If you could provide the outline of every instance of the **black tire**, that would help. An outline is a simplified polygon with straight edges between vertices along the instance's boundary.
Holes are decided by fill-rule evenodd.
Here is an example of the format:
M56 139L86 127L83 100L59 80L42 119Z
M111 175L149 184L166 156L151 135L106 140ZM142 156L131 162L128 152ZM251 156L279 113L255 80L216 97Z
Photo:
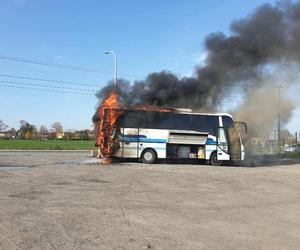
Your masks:
M217 157L217 152L213 152L211 155L210 160L211 161L209 161L212 166L218 166L222 165L223 161L222 160L218 160Z
M157 158L157 156L156 152L152 149L145 149L142 154L141 159L143 163L151 164L155 162Z

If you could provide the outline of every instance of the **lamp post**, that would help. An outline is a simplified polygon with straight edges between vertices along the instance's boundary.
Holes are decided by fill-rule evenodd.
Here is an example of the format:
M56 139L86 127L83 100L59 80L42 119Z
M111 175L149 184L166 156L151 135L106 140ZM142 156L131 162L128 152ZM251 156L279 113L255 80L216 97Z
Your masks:
M277 129L278 135L277 134L278 138L278 146L279 152L280 154L281 146L281 90L287 82L285 81L283 81L278 87L278 125Z
M112 51L107 50L109 51L105 51L104 54L111 54L113 56L114 62L114 92L116 92L117 82L117 66L118 68L117 61L117 56L115 52L111 50Z

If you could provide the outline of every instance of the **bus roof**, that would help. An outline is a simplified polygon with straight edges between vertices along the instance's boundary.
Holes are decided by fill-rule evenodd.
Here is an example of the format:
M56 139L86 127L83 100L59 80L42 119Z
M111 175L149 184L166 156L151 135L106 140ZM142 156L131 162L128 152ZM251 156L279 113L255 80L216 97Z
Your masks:
M222 113L224 112L218 113L211 113L199 112L195 110L183 108L176 108L174 109L173 109L176 113L185 114L203 115L220 116L228 116L232 118L234 117L231 114L227 113Z
M118 110L131 111L135 111L154 112L171 112L179 114L184 114L199 115L218 116L227 116L233 119L233 117L231 114L227 113L219 112L221 113L211 113L199 112L195 110L184 108L163 108L151 107L150 105L150 108L128 107L130 108L115 108ZM160 111L160 109L162 109L166 111Z

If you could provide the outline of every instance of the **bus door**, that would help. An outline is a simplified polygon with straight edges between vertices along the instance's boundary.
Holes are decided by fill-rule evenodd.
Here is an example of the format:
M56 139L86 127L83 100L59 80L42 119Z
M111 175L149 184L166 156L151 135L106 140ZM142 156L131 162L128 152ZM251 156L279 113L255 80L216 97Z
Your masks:
M226 132L224 128L223 127L219 127L218 129L217 144L217 160L230 160L229 151L229 147Z
M123 152L122 151L122 156L126 158L137 158L138 156L138 149L139 133L139 129L137 128L123 128L122 139L122 143L121 147Z
M138 146L139 134L136 122L136 114L133 112L124 112L124 113L119 119L119 123L121 127L120 136L121 157L128 158L136 158L138 155Z
M235 125L232 127L228 128L228 136L229 148L229 152L231 160L241 160L241 150L242 152L240 136L238 130L236 126Z

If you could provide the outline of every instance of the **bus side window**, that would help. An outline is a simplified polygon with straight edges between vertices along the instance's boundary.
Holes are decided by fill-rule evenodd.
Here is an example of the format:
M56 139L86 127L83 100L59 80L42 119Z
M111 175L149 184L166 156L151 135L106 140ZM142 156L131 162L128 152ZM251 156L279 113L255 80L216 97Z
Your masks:
M227 116L223 116L222 118L223 122L223 127L226 129L230 128L234 126L234 123L231 117Z
M217 129L219 126L219 118L215 116L201 115L193 115L191 125L191 129L197 131L202 132L206 132L212 135L218 136L217 135Z

